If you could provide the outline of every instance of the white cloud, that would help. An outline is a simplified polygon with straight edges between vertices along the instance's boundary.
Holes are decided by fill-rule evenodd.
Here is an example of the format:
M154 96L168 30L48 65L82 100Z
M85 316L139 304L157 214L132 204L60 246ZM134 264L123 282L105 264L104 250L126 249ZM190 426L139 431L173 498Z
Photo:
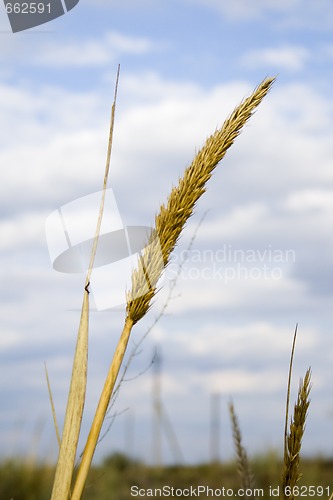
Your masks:
M258 373L254 373L251 369L247 370L241 369L232 369L228 370L213 371L207 375L197 375L197 380L205 391L219 392L222 394L231 395L236 395L240 393L247 393L252 392L267 394L271 394L284 388L284 375L281 369L272 371L273 370L261 371ZM263 384L263 380L265 380L265 384Z
M141 55L156 49L152 41L145 37L127 36L117 32L109 32L99 39L87 39L84 41L78 39L69 40L59 43L44 43L36 55L32 58L35 64L52 67L72 67L106 66L111 62L115 61L122 54L128 54Z
M179 299L171 301L168 310L171 314L181 315L185 313L206 312L213 310L223 310L236 313L239 309L250 311L255 315L257 311L265 307L273 310L275 314L292 310L296 305L301 306L311 302L311 298L308 298L306 285L288 276L288 271L282 266L267 266L256 264L252 266L237 264L229 265L213 263L202 267L191 267L183 271L180 276L175 293L179 294ZM292 302L289 297L293 297Z
M39 211L35 213L22 213L10 220L8 219L0 221L0 232L2 236L0 243L0 251L12 251L23 246L28 247L34 246L39 244L44 235L44 226L46 213L40 212Z
M142 8L149 6L153 6L154 4L154 0L124 0L119 4L118 0L87 0L87 3L95 6L114 9L115 8L119 8L119 5L123 8L127 8L131 7Z
M232 2L228 2L228 0L185 0L188 2L193 3L200 3L214 8L230 19L235 19L239 20L252 19L256 18L262 15L267 11L280 12L288 12L299 4L299 0L259 0L255 2L249 2L246 0L236 0Z
M309 0L258 0L255 2L250 2L246 0L234 0L232 3L227 0L185 0L186 3L195 4L200 4L208 8L213 9L228 19L232 21L240 22L256 20L260 20L274 26L275 28L284 30L297 29L326 30L332 28L332 3L328 0L319 0L316 2Z
M297 212L317 212L319 217L333 211L333 190L323 189L307 189L295 193L291 193L286 201L285 206L292 211Z
M14 40L10 47L10 51L2 51L0 59L7 61L13 59L18 63L25 65L27 61L31 65L56 69L57 68L71 68L108 67L110 63L117 62L121 56L128 54L137 55L143 55L153 51L159 50L159 45L147 37L127 35L114 31L108 31L99 36L86 38L82 40L78 37L71 36L64 38L53 37L51 42L47 37L41 45L38 39L32 38L24 45L17 40Z
M305 66L310 57L310 52L303 47L287 46L279 46L281 47L261 48L257 50L252 50L242 57L241 62L244 65L249 68L255 68L259 67L264 68L270 68L276 72L281 70L285 70L294 72L302 70Z
M2 334L0 338L0 352L5 352L7 349L15 347L19 345L20 337L15 331L2 331Z
M214 363L217 358L223 358L223 363L229 362L236 359L238 363L251 365L251 360L257 359L261 349L265 348L266 356L265 360L261 361L263 367L266 362L269 366L272 360L280 358L287 357L290 352L291 340L293 332L288 328L275 325L269 322L260 321L249 323L245 325L220 325L208 320L206 325L198 327L194 333L189 329L182 328L175 332L172 340L178 347L181 350L187 351L190 355L202 357ZM317 332L310 329L302 328L301 339L298 346L298 354L303 355L309 353L320 341ZM167 342L169 333L165 331L163 341Z

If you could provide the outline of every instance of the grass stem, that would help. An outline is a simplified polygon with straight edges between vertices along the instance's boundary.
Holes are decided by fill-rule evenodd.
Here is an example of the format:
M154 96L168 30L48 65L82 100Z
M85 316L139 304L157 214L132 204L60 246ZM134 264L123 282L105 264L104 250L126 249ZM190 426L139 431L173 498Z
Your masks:
M129 318L127 318L114 355L100 398L98 405L84 450L78 471L73 491L71 496L71 500L80 500L92 460L105 416L115 384L123 359L133 325L133 321Z

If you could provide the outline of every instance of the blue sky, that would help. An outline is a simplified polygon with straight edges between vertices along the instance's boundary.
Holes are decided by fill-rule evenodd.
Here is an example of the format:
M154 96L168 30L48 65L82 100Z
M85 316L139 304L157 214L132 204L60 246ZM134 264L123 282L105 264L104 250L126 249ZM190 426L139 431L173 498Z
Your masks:
M83 276L57 273L52 269L45 234L45 220L55 209L101 189L115 75L119 62L121 69L110 183L125 224L152 225L154 215L203 141L266 75L278 75L275 85L215 173L183 235L161 291L148 317L133 330L133 345L142 337L167 301L168 308L145 341L130 367L131 381L124 383L113 410L119 414L97 450L97 459L119 449L150 462L153 458L152 370L145 371L157 344L163 356L162 397L187 462L209 460L209 406L212 392L221 394L221 459L231 458L233 451L226 404L232 396L250 454L282 447L287 373L294 326L300 323L294 370L293 398L309 364L313 371L312 400L304 442L305 454L332 453L333 441L327 440L333 426L332 365L333 136L332 66L333 60L333 7L330 1L258 1L250 7L246 0L81 1L71 12L34 30L12 34L4 9L0 11L0 124L1 136L0 256L1 260L0 347L0 449L3 456L35 453L54 461L57 451L44 373L44 361L48 366L59 422L63 417L80 307ZM83 431L86 434L123 320L123 312L92 312L91 321L89 384ZM195 238L170 299L172 279L194 234ZM172 461L174 457L163 440L163 460ZM130 451L127 433L131 422L133 440ZM221 257L226 249L230 250L226 261Z

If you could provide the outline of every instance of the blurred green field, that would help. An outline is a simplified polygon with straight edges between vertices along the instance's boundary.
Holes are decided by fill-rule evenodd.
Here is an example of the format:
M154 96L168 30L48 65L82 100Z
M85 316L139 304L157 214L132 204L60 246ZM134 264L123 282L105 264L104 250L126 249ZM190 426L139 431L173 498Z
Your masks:
M110 456L102 465L91 469L83 499L88 500L121 500L137 498L167 497L182 498L188 496L203 498L228 498L231 494L235 497L239 497L238 492L240 483L235 462L183 466L171 466L160 468L155 468L129 459L120 453ZM49 500L53 477L54 469L49 466L23 463L15 460L0 463L0 500ZM300 487L299 497L322 498L328 499L333 490L333 459L319 458L303 459L301 465L302 477L298 483ZM273 453L268 453L263 456L253 458L250 463L255 480L255 486L258 490L256 498L278 498L276 489L281 482L282 461ZM201 492L197 489L201 485Z

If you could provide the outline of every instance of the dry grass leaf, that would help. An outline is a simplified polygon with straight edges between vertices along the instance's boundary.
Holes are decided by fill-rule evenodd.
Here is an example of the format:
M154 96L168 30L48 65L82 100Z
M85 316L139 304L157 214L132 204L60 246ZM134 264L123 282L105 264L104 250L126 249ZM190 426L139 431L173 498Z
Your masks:
M62 435L51 500L57 500L69 498L70 491L78 441L80 432L82 417L85 400L87 372L88 348L89 302L89 292L85 291L78 334L71 379L71 383L65 417L64 427Z

